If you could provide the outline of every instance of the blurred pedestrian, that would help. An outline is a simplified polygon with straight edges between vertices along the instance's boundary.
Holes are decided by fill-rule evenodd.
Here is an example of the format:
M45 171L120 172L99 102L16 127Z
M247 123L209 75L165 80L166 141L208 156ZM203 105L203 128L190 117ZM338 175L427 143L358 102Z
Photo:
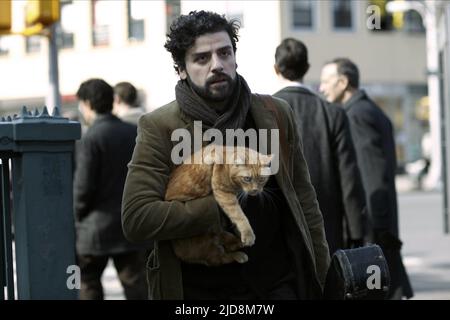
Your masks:
M113 113L123 121L136 125L140 116L145 113L143 109L139 105L138 93L135 87L131 83L127 82L120 82L114 86L114 96Z
M424 166L423 169L420 174L419 181L419 185L422 190L423 186L423 181L424 179L427 175L428 174L431 163L432 145L431 135L429 131L425 133L424 134L421 140L421 144L422 158L424 162Z
M356 150L358 162L366 195L366 201L372 225L372 233L369 240L380 245L388 262L391 280L389 299L399 299L404 296L409 298L414 295L402 260L400 251L402 244L399 238L397 196L395 182L395 173L397 168L393 127L390 120L384 113L367 95L364 90L359 89L359 70L353 62L346 58L338 58L324 65L321 75L320 90L329 102L341 103L349 118L351 130Z
M282 41L275 51L275 70L285 87L273 95L287 101L293 109L297 122L298 129L303 139L303 149L310 173L312 183L316 191L319 203L324 219L326 235L331 255L338 249L362 246L363 242L364 226L365 196L357 163L355 151L350 131L348 120L344 110L323 100L303 85L303 79L309 68L307 48L301 41L291 38Z
M90 79L81 84L77 93L81 113L89 127L77 148L77 163L74 180L74 206L76 226L76 242L77 258L81 271L81 282L80 299L104 299L101 277L109 259L112 258L127 299L146 299L145 271L145 253L141 248L128 242L123 235L121 224L121 206L122 194L127 171L127 165L131 158L136 139L136 126L123 122L111 113L113 106L113 88L107 83L100 79Z

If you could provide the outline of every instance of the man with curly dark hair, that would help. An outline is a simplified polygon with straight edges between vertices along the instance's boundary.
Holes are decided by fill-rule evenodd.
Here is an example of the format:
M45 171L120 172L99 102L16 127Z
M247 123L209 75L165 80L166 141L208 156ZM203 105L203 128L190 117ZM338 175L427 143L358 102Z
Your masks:
M329 261L329 256L322 217L310 179L291 108L285 101L275 98L253 94L243 77L236 72L236 48L238 24L215 13L202 11L180 16L172 25L165 46L172 55L175 68L181 79L175 87L176 100L140 118L136 146L130 163L123 196L122 217L122 227L127 238L133 242L155 241L154 249L148 258L147 273L150 299L320 299ZM243 193L239 197L239 203L254 231L257 239L254 245L240 249L248 255L248 262L240 263L235 262L213 267L181 261L174 253L171 240L203 235L212 230L220 230L229 235L233 230L212 194L185 202L164 200L168 181L175 164L171 156L175 142L171 140L172 133L179 128L187 129L192 138L195 126L194 121L201 121L201 130L212 128L226 134L226 129L259 129L259 137L273 129L280 129L280 154L276 154L281 164L276 174L271 176L263 191L254 197ZM228 250L225 244L217 243L217 250ZM266 151L276 153L269 145Z

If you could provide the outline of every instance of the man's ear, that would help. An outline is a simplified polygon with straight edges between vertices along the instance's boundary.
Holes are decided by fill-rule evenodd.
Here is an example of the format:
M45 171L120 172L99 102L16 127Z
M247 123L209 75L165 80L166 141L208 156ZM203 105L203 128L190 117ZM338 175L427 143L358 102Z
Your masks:
M187 73L185 69L183 69L179 68L179 75L182 80L186 80L187 78Z
M270 154L268 155L263 155L259 156L262 158L260 158L261 164L265 166L269 166L272 160L273 160L274 154Z
M83 103L81 107L84 108L88 110L93 110L91 106L91 102L90 104L89 100L81 100L82 104Z
M347 89L349 86L349 82L347 77L342 75L338 78L341 78L339 79L342 83L344 88Z
M280 74L280 72L276 64L274 66L275 73L278 75Z

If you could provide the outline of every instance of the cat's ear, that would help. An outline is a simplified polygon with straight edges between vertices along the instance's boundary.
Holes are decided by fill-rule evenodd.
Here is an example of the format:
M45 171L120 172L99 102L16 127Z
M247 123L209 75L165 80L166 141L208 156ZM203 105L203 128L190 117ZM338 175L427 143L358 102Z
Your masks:
M203 158L204 164L209 165L220 162L216 158L216 147L214 144L210 144L203 149Z
M260 161L263 166L270 166L270 164L272 160L274 155L272 154L268 155L261 155L260 157Z
M245 163L245 156L241 154L238 151L236 154L235 165L244 165Z

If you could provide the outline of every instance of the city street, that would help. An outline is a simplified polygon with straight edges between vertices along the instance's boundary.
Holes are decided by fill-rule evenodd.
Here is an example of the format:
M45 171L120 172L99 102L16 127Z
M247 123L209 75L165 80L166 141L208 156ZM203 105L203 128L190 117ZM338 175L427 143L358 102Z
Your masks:
M404 244L402 252L405 264L410 277L415 294L414 299L435 300L450 299L450 235L444 235L443 231L442 206L442 195L437 192L430 193L424 192L404 192L399 194L400 226L400 234ZM106 299L123 299L122 288L117 280L115 271L110 263L103 277Z
M183 215L183 206L157 200L151 196L165 188L170 177L177 195L196 199L203 183L188 166L178 177L165 175L191 153L191 139L195 150L209 140L219 143L224 132L226 145L242 144L275 157L268 170L276 172L280 161L290 169L275 184L285 198L270 192L253 225L260 245L251 249L247 272L238 278L239 286L254 285L272 296L290 297L292 270L302 274L295 279L305 297L317 292L308 280L319 283L326 270L325 231L311 186L304 187L309 173L330 229L326 231L332 253L340 244L332 232L342 233L341 211L348 209L350 234L344 238L365 238L364 232L375 234L378 243L399 249L400 241L381 232L391 229L380 220L362 228L351 212L362 217L364 209L359 198L366 190L369 210L381 220L393 217L394 178L398 194L399 238L403 246L391 266L403 259L414 293L412 300L450 300L450 232L445 235L443 186L450 186L450 66L450 0L250 0L191 1L187 0L162 0L144 1L0 0L0 159L0 286L8 299L77 299L83 266L83 295L91 275L99 286L98 272L95 276L96 255L122 253L128 247L124 235L132 241L155 235L167 240L196 231ZM162 296L178 296L177 285L165 278L179 279L181 266L171 269L169 258L174 259L169 245L152 261L152 278L163 279ZM101 277L106 301L126 299L111 259ZM368 257L361 276L379 286L380 269ZM244 297L246 292L233 291L220 270L220 296ZM190 278L186 267L184 281L200 278L209 283L206 275L195 269ZM247 218L228 212L233 224ZM255 177L243 177L242 188L250 182L255 188ZM246 157L244 165L253 164L256 157ZM301 146L305 157L293 157ZM239 228L244 244L246 230ZM158 274L159 267L170 275ZM355 291L344 296L355 297Z
M404 243L403 251L403 258L409 274L415 294L414 299L435 300L450 299L450 235L444 235L443 228L442 197L440 193L425 193L414 192L408 193L400 194L399 199L401 237Z

